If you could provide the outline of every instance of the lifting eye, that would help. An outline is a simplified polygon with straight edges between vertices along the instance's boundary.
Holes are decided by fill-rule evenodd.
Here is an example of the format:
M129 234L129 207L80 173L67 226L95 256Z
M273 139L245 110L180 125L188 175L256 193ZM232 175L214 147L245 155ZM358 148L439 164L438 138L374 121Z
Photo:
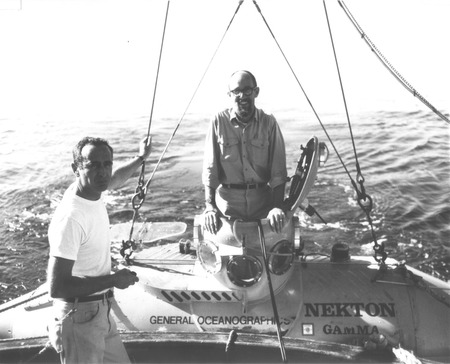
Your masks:
M286 240L281 240L271 249L270 254L268 261L269 268L270 272L276 275L281 275L287 272L292 265L294 258L294 249L293 244Z
M263 268L261 262L256 258L252 256L240 255L242 256L235 256L231 257L227 265L227 270L228 276L231 282L236 285L240 287L248 287L253 285L259 281L261 277Z
M222 266L222 259L219 253L218 247L213 243L209 241L202 241L199 246L198 251L198 256L201 263L203 267L208 273L212 274L216 274L221 270Z

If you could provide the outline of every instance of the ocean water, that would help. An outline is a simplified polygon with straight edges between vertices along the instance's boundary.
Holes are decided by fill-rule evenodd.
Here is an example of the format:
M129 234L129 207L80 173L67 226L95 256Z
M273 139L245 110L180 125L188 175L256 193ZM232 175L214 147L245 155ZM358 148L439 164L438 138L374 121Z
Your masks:
M378 242L384 242L389 256L405 261L410 265L444 280L450 280L449 262L450 236L450 142L448 125L429 111L403 112L390 111L378 112L362 111L352 117L353 134L367 193L372 197L374 205L371 213ZM109 140L115 151L115 165L136 155L139 140L147 134L148 116L144 115L125 120L110 118L59 121L47 119L0 120L0 302L9 300L33 289L45 282L48 253L47 229L53 213L65 190L74 179L71 169L71 148L84 135L104 137ZM330 155L326 165L319 170L316 183L308 198L310 203L328 223L324 224L317 218L299 213L302 226L302 236L309 250L328 253L335 242L349 243L352 254L373 254L371 233L365 215L356 203L350 181L320 125L305 111L285 109L274 111L285 137L290 176L293 172L302 145L314 134L328 145ZM185 221L189 227L184 237L191 237L193 217L203 210L203 188L201 184L201 170L204 139L209 116L188 114L182 122L151 183L145 203L140 210L139 221ZM343 115L328 113L321 119L352 177L356 179L354 156L346 120ZM112 224L130 220L132 212L131 200L137 181L138 172L120 190L108 192L104 195ZM146 181L178 122L175 117L152 120L153 151L146 168Z

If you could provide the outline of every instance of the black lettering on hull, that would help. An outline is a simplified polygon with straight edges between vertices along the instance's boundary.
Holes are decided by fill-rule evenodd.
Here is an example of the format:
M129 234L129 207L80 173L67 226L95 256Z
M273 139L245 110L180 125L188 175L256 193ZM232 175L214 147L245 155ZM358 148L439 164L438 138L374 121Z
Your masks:
M350 326L351 327L327 324L323 326L323 333L327 335L350 335L369 336L373 334L378 334L379 332L377 326L364 325Z
M373 317L395 317L395 303L377 303L371 302L369 303L305 303L305 317L362 317L366 315Z

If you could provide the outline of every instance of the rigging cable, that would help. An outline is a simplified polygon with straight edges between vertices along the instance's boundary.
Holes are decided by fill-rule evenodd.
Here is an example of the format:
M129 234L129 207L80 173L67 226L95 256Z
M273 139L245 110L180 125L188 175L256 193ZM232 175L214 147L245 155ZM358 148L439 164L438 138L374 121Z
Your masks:
M347 7L343 1L339 0L337 1L345 13L367 44L375 54L382 63L399 82L410 92L416 97L431 110L442 119L449 124L450 122L449 118L444 115L438 110L419 93L391 64L370 39L360 26Z
M123 242L122 248L120 252L127 260L131 254L125 254L125 250L126 250L132 247L135 248L134 244L132 242L132 238L134 229L134 225L137 217L139 208L141 207L145 199L147 189L144 185L145 167L145 160L143 160L137 186L135 192L134 196L132 198L132 206L134 210L130 229L129 238L128 242ZM150 136L151 126L156 95L156 93L159 76L160 67L163 49L167 23L170 3L170 0L168 0L167 3L165 18L162 37L158 62L155 83L150 114L147 133L147 141Z
M265 18L256 0L252 0L254 4L261 16L268 29L280 51L298 84L317 119L329 141L349 178L352 179L352 178L346 166L337 149L320 118L312 103L307 95L305 90L299 80L289 61L284 53L275 36Z
M384 243L379 244L376 237L372 219L370 215L373 205L372 197L366 193L364 185L364 178L362 174L359 162L349 114L345 94L342 80L334 42L332 32L325 0L323 2L328 28L336 66L342 95L352 143L356 166L357 174L357 180L360 186L360 190L353 179L350 180L357 194L358 199L357 201L360 207L365 213L371 229L371 233L374 243L374 257L377 262L384 263L387 256L386 252L384 250Z
M128 242L124 243L121 253L128 262L131 254L125 254L125 251L131 248L136 248L132 240L133 228L137 212L144 202L148 188L166 152L182 122L204 79L228 31L244 0L239 0L238 5L223 35L210 60L184 111L172 133L161 154L147 182L144 185L144 177L143 173L144 169L144 163L143 165L136 192L132 199L132 204L134 212L133 217L132 225ZM166 22L164 25L164 31L165 33ZM166 9L168 13L169 4ZM166 21L167 19L167 13L166 15ZM158 71L159 69L159 63L158 65Z
M289 67L310 106L316 117L342 165L358 195L358 202L360 206L366 213L368 215L369 223L371 223L371 218L367 211L372 208L372 199L367 194L366 196L363 184L364 180L360 172L359 168L359 164L357 161L358 175L358 180L361 185L361 191L357 188L357 184L353 179L335 145L327 131L319 116L306 93L297 76L286 56L283 51L257 3L256 0L252 0L254 4L261 16L268 29ZM374 249L380 249L378 254L376 250L376 258L378 262L378 255L381 256L380 260L385 260L384 253L381 249L383 247L377 244L375 246ZM374 236L375 244L377 239Z
M225 37L225 36L229 29L243 1L244 0L240 0L237 8L219 43L201 78L189 102L177 124L164 149L160 156L159 160L155 166L151 175L144 187L144 192L146 192L162 160L181 123L189 108L200 86L203 81L209 68L217 53Z

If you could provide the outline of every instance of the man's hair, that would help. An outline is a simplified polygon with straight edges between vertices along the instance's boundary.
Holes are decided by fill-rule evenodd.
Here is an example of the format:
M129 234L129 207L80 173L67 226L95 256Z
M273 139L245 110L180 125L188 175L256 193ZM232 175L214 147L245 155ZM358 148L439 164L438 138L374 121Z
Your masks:
M73 149L73 161L74 163L77 167L81 165L83 161L83 157L81 153L84 146L88 145L99 146L103 146L101 145L107 146L111 153L112 156L113 152L113 149L109 144L107 140L101 138L89 137L84 137L77 143Z
M244 73L248 75L251 79L254 85L254 87L257 87L257 82L255 77L250 71L244 70L237 70L239 71L235 71L230 77L231 79L235 74L240 73Z

